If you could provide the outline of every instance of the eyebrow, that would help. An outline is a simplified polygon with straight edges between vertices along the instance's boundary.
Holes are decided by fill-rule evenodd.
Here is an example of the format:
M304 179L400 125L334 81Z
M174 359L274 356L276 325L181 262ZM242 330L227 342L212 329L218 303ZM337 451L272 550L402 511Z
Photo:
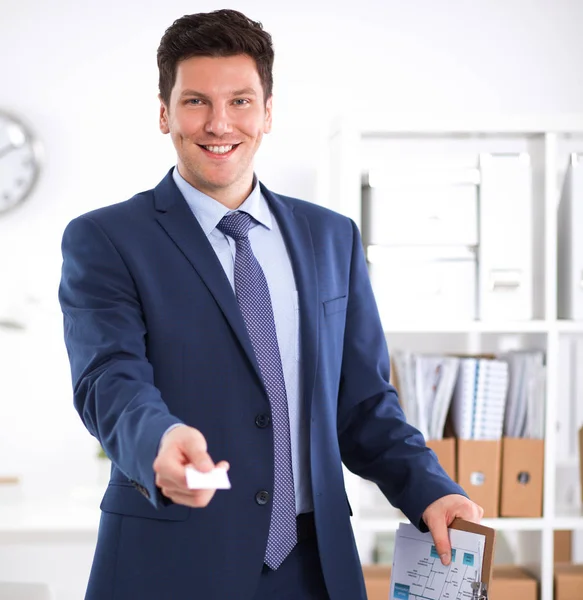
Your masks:
M203 93L195 90L190 89L186 89L181 92L180 97L196 96L202 99L209 100L209 97ZM230 95L233 96L250 95L255 96L257 95L254 89L250 87L246 87L241 89L230 92Z

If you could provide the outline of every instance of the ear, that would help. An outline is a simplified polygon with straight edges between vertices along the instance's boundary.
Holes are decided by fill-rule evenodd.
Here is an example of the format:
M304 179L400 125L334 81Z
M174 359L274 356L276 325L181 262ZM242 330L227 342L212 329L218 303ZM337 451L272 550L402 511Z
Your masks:
M265 114L264 128L263 132L267 134L271 132L272 124L272 104L273 96L270 96L266 103L265 109L266 113Z
M160 102L159 125L160 130L163 134L167 134L170 132L169 123L169 112L167 107L160 95L158 97Z

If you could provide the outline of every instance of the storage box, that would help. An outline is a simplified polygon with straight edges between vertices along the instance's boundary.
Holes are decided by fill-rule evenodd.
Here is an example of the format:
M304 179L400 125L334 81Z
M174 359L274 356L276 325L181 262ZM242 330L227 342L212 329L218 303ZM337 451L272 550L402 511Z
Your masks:
M388 600L390 591L390 581L391 567L383 565L367 565L363 567L363 572L368 600Z
M427 440L426 445L435 452L440 464L452 480L455 481L457 476L456 469L456 447L455 438L446 438L439 440Z
M447 185L427 178L436 176L434 169L428 173L421 165L416 165L419 176L404 181L402 172L378 171L373 170L369 175L369 181L362 188L362 236L367 244L384 245L457 246L470 247L479 245L478 224L479 203L475 169L457 172L458 181L450 181ZM440 176L447 176L447 172L441 171Z
M489 600L538 600L538 582L533 576L520 567L512 566L494 566L490 591ZM389 600L391 567L383 565L367 565L363 567L363 572L368 600Z
M421 314L427 320L473 321L477 316L476 276L477 270L476 256L468 247L382 246L368 245L366 249L370 278L377 304L384 322L397 321L407 321L418 322Z
M544 458L544 441L536 439L512 438L502 438L502 449L500 517L542 517Z
M501 440L467 440L457 439L457 460L458 482L472 500L484 508L484 518L493 518L498 517L499 509Z
M564 530L556 530L554 533L554 563L572 563L572 531Z
M583 565L579 564L555 564L555 576L554 587L555 589L554 600L580 600L583 596Z
M488 596L489 600L537 600L538 596L538 583L535 578L522 568L515 566L508 566L494 566L490 592Z

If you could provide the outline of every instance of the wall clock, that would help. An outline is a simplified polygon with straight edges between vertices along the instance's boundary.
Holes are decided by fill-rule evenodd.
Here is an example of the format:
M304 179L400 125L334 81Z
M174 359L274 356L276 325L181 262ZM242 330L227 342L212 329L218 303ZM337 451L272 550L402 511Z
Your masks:
M40 173L40 151L39 144L30 130L15 116L0 110L0 215L12 209L29 197L34 187Z

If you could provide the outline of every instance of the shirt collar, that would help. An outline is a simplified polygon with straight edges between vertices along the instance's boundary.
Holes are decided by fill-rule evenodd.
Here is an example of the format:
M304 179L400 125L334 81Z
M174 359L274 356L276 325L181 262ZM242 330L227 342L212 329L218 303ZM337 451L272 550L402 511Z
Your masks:
M195 188L183 178L176 167L173 170L173 179L204 231L205 235L209 236L224 216L232 211L219 202ZM252 191L237 210L245 212L252 216L254 220L270 230L272 226L272 218L267 202L261 193L258 179L254 173Z

